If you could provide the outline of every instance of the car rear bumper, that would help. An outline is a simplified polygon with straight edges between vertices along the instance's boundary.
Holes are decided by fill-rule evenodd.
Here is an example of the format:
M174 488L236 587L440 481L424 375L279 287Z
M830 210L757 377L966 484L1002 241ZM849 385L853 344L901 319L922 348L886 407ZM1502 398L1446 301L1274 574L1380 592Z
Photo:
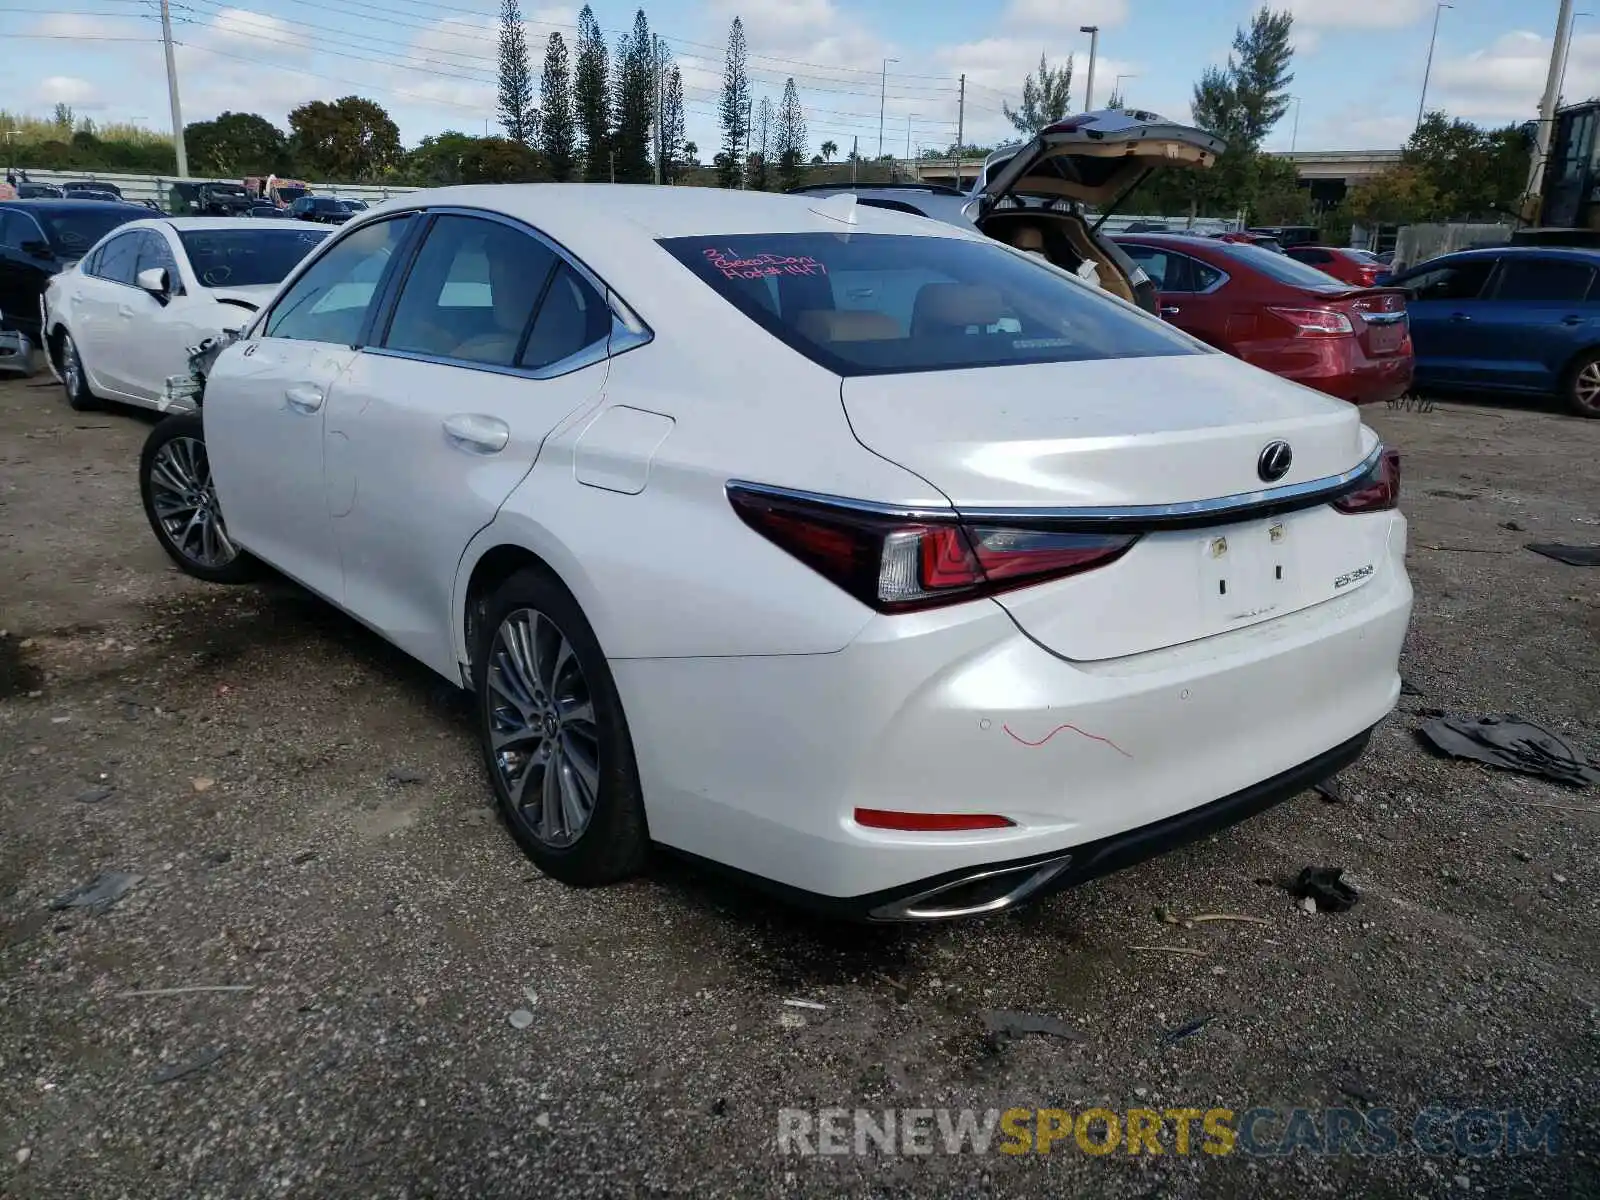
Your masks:
M1383 358L1368 358L1352 337L1315 342L1296 338L1289 351L1278 345L1258 354L1244 353L1246 361L1293 381L1357 405L1390 401L1404 395L1412 386L1414 360L1411 354L1399 354Z
M1031 886L1040 891L1121 866L1136 844L1154 848L1199 810L1246 815L1263 795L1290 795L1391 711L1399 692L1397 665L1412 602L1404 567L1404 520L1395 514L1386 557L1369 580L1349 593L1286 616L1182 645L1100 662L1065 661L1024 636L999 605L984 601L930 613L877 618L852 645L835 654L616 660L611 664L629 721L653 838L665 845L731 868L838 911L869 914L950 880L1068 857ZM935 833L868 828L854 819L861 808L916 814L997 814L1014 823L1004 828Z

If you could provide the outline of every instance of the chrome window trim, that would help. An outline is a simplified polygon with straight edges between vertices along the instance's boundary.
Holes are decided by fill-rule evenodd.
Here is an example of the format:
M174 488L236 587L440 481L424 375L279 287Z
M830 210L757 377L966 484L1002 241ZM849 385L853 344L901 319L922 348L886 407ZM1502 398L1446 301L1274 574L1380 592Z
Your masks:
M725 490L821 504L905 520L949 520L958 516L963 520L1026 526L1040 524L1062 529L1083 527L1094 529L1132 525L1144 529L1195 527L1311 507L1332 500L1355 486L1379 465L1385 447L1381 442L1357 466L1339 474L1298 483L1201 500L1169 504L1102 507L1028 508L970 508L958 506L930 509L860 500L738 480L728 480Z
M529 368L478 361L372 345L360 347L361 353L390 358L461 368L514 377L535 380L551 379L574 373L622 352L611 347L619 340L635 336L613 315L612 333L605 339L591 343L576 353L540 368ZM624 346L623 350L634 348L634 343Z

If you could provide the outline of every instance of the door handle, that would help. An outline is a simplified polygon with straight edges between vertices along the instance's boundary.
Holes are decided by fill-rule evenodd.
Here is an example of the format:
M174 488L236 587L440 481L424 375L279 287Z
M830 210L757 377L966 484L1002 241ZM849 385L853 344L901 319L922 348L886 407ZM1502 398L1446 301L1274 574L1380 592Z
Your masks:
M121 305L118 310L120 316L124 318L131 318L135 315L134 310L128 305Z
M443 421L444 432L455 442L480 453L497 453L508 444L510 431L506 423L494 417L478 414L456 414Z
M1457 312L1451 314L1450 320L1464 323L1469 322L1473 319L1466 313Z
M320 409L325 399L325 394L321 389L310 385L300 385L286 389L285 398L290 408L301 413L314 413Z
M1175 315L1181 312L1180 306L1162 306L1161 311L1162 315Z

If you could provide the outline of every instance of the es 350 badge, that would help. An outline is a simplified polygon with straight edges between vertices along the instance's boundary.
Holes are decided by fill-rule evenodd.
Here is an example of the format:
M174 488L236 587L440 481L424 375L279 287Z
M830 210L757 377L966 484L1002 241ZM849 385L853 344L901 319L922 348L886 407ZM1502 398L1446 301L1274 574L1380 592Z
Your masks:
M1373 564L1369 564L1337 577L1333 583L1336 590L1341 589L1372 574L1374 570Z

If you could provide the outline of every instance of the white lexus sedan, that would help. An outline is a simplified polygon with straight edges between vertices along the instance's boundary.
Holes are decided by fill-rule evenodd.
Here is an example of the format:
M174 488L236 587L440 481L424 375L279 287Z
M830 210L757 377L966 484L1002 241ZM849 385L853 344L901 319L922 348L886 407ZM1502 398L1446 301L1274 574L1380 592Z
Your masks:
M139 220L121 226L93 247L73 266L53 277L45 290L42 316L49 362L74 409L90 408L101 399L162 408L169 377L188 373L188 349L219 333L241 329L294 267L327 235L327 230L302 227L273 227L256 220L200 217Z
M719 866L825 911L872 920L931 920L999 910L1214 831L1307 788L1355 760L1398 696L1397 662L1411 607L1397 462L1351 406L1240 364L1121 301L980 233L833 198L568 184L453 188L413 194L351 221L298 270L209 371L199 409L153 429L140 468L149 521L167 552L194 576L242 581L259 560L292 577L475 696L491 787L511 833L545 872L575 885L606 883L638 870L653 843Z

